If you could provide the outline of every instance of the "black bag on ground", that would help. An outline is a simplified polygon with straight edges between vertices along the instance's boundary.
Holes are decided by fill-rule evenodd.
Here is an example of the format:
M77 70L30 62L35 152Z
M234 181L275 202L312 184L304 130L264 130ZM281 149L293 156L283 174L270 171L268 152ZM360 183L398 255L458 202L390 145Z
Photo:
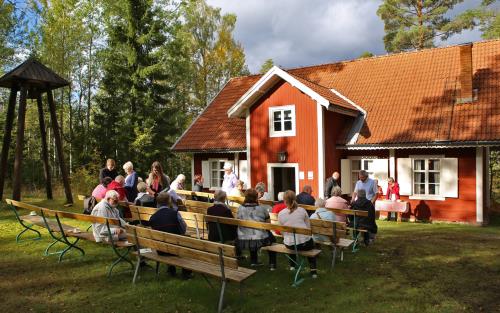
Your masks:
M95 197L91 196L90 197L86 197L83 202L83 209L84 207L83 214L85 214L90 215L93 209L98 202L97 201Z

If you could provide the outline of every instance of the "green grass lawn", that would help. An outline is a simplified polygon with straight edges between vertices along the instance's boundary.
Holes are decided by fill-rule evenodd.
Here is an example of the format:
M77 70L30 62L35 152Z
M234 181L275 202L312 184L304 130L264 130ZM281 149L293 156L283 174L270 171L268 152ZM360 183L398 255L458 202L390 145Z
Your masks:
M236 284L229 284L226 294L226 312L447 312L500 312L500 222L487 227L479 227L463 225L379 222L379 234L374 245L354 253L346 252L344 262L337 264L333 272L329 271L330 255L326 249L319 259L319 276L317 280L307 279L297 288L291 287L292 273L288 271L285 257L279 255L277 271L271 272L264 266L245 283L241 296ZM107 266L113 261L115 256L109 247L88 242L81 242L86 254L83 258L76 251L68 254L66 259L58 265L56 256L43 257L42 252L50 241L46 231L42 231L43 240L15 243L15 236L22 228L15 220L12 212L3 205L0 211L0 312L215 312L219 289L211 289L199 274L189 281L169 277L163 267L160 279L156 279L152 270L144 270L137 285L131 285L132 273L124 264L108 279L106 275ZM24 198L32 203L51 208L62 208L61 202ZM81 207L73 207L72 211L81 213ZM267 262L267 256L263 255L262 260Z

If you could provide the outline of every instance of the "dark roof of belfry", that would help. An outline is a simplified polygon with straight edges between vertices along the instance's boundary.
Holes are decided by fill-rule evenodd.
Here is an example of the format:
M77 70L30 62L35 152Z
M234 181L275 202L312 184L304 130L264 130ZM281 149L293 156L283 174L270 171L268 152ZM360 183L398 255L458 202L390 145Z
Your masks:
M34 59L30 58L0 78L0 87L10 88L19 83L26 83L30 86L36 86L45 89L55 89L69 85L70 83L50 69L41 63Z

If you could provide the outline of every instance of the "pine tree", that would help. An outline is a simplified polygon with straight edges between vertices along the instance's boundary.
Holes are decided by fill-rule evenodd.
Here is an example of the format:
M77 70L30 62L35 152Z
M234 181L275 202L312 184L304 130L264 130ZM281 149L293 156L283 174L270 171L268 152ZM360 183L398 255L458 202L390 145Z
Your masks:
M500 38L500 8L498 5L498 1L492 0L483 0L481 4L476 8L468 10L458 16L455 23L464 28L470 28L479 27L482 32L482 37L485 39L493 39Z
M463 2L463 0L385 0L378 9L377 13L385 23L385 30L386 34L384 38L385 47L388 52L396 52L415 49L421 49L435 46L434 39L439 38L445 40L454 33L460 32L463 28L459 27L460 25L453 22L447 15L448 11L452 9L456 4Z

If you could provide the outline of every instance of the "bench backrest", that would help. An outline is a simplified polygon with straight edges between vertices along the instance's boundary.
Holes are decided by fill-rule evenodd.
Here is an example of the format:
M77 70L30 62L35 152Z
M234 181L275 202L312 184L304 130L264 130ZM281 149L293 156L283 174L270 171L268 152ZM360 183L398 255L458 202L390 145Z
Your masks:
M332 238L330 239L336 239L337 242L339 238L344 238L348 235L347 230L345 223L339 222L330 221L318 219L310 219L311 230L312 234L324 235ZM278 213L270 213L270 219L272 224L279 225L278 217ZM335 238L334 235L334 229L335 231Z
M264 222L260 222L248 220L243 220L239 219L222 217L206 215L205 217L205 221L238 226L243 227L259 229L268 230L308 235L312 235L311 229L296 227L292 227L280 225Z
M225 268L226 267L238 269L238 263L236 257L236 250L234 246L203 240L185 236L158 231L138 226L126 225L127 235L129 241L135 244L140 248L147 248L183 257L214 264L220 264L221 253Z
M185 206L187 211L197 213L203 214L207 214L207 209L213 206L214 204L215 203L204 202L192 200L184 200L184 204ZM237 216L236 215L238 208L237 206L233 206L229 205L228 207L230 208L232 213L233 213L233 216Z
M214 197L214 193L198 192L186 190L176 190L176 192L177 194L186 196L192 198L193 196L204 197L202 198L213 199Z

